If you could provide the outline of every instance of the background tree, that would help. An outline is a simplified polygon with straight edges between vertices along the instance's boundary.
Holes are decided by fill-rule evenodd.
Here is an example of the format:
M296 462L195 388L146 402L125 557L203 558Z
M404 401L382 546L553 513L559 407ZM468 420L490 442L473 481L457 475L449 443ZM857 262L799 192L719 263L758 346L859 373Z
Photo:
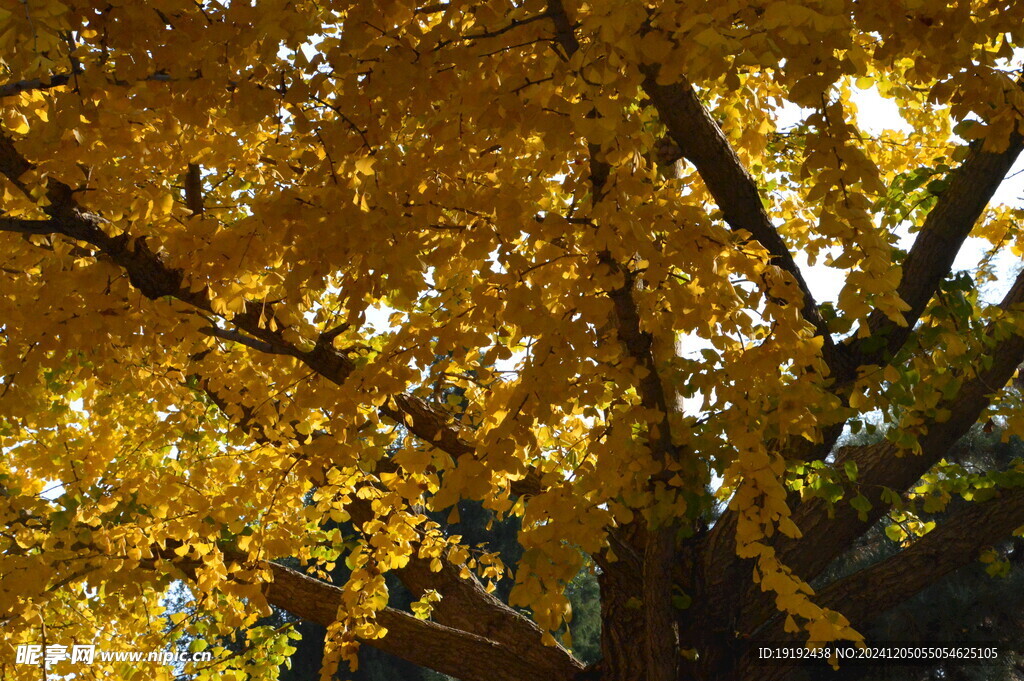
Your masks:
M865 681L952 679L1016 680L1021 678L1024 649L1021 644L1024 623L1021 619L1022 603L1021 581L1024 577L1024 563L1021 559L1022 538L1018 537L1011 541L1001 542L985 551L982 561L964 566L927 586L914 596L882 613L863 632L870 641L897 641L909 645L925 645L936 642L974 643L983 646L996 641L1001 642L999 659L990 665L953 659L922 661L909 665L893 661L879 661L869 666L846 666L834 677L838 680L857 679ZM976 427L948 452L944 468L963 467L964 473L958 477L969 478L979 471L1008 468L1021 456L1022 442L1015 437L1004 443L999 429ZM902 514L894 513L881 519L825 571L816 581L826 584L896 554L901 546L890 538L902 535L909 520ZM930 494L912 495L907 502L916 502L919 520L938 523L966 505L963 500L955 500L941 512L925 513L922 508L929 504ZM881 432L870 435L862 434L848 443L868 444L882 440ZM791 679L816 678L822 670L807 668Z
M272 678L291 649L287 631L253 626L272 604L326 627L325 669L367 645L465 681L738 679L753 677L752 641L858 639L875 618L1007 538L1024 520L1019 462L968 473L943 459L974 423L996 422L1012 437L1024 424L1020 395L1007 387L1024 356L1021 276L992 299L979 294L1001 257L1020 254L1019 209L988 203L1021 152L1020 3L863 0L566 3L561 0L447 3L313 1L109 3L5 0L1 5L0 430L2 503L0 622L4 628L3 678L37 678L39 670L13 663L14 644L94 641L102 648L163 649L176 634L216 642L245 631L244 644L186 672L210 678ZM507 604L490 591L503 572L498 555L469 546L427 512L449 514L461 499L518 522L521 556ZM588 557L596 564L601 598L601 663L589 669L555 638L571 614L564 592ZM828 581L824 570L884 515L900 518L893 555ZM869 135L858 128L852 86L872 86L895 104L908 130ZM177 671L103 662L83 670L63 661L52 672L167 679ZM837 298L819 306L793 253L844 280ZM874 444L836 446L843 432L880 413L893 426ZM164 619L163 594L176 579L187 579L194 603ZM407 612L389 604L388 578L399 578L413 599ZM791 668L757 668L758 679L784 678ZM801 121L780 131L779 115L787 105ZM339 561L351 571L344 585L328 581ZM952 270L959 253L975 262L967 274ZM462 390L457 406L437 397Z

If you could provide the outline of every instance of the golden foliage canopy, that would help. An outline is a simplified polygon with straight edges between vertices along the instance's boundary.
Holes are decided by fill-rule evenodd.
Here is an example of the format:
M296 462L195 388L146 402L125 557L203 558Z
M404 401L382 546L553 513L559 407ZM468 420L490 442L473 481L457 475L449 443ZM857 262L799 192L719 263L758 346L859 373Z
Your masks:
M593 3L557 0L447 2L3 0L0 4L0 518L0 628L11 645L48 636L118 648L161 649L182 630L211 640L253 625L270 602L330 625L328 658L350 657L360 640L468 680L571 678L581 665L551 637L571 615L562 590L589 556L603 575L605 679L671 680L719 658L702 652L776 625L815 641L860 638L855 628L887 602L914 594L937 570L928 548L944 541L951 570L1024 522L1015 469L971 478L942 462L948 447L976 422L996 418L1013 435L1024 425L1019 393L1006 387L1023 357L1020 279L995 303L978 293L996 279L996 257L1021 253L1020 207L987 203L1021 151L1023 3L988 0L745 0ZM460 498L521 519L521 560L508 609L489 593L504 566L486 547L468 547L439 520ZM808 582L886 512L898 520L899 562L813 592ZM284 633L253 629L244 654L218 653L209 678L272 677L287 645ZM904 124L873 134L859 128L855 94L865 88L894 103ZM196 610L166 629L161 598L173 579L188 580ZM844 283L836 299L819 305L798 260ZM411 615L389 608L384 574L397 573L418 598ZM872 426L887 423L879 443L838 448L844 427ZM953 496L985 498L937 525L927 519ZM951 270L969 235L975 260L967 274ZM318 581L341 560L352 569L347 584ZM4 661L4 678L31 678L39 671ZM872 596L850 590L869 576L887 585ZM140 671L111 665L87 673L128 678ZM310 577L271 561L296 557ZM671 595L683 592L694 605L679 611ZM171 667L144 675L171 679Z

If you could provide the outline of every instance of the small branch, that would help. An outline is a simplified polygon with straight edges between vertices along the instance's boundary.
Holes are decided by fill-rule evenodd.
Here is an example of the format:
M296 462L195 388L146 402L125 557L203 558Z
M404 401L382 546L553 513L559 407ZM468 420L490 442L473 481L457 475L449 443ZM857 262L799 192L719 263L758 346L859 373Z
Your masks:
M432 14L442 12L450 8L452 4L448 3L434 3L420 7L415 10L415 14Z
M0 217L0 231L17 233L31 235L46 235L53 234L59 231L53 220L35 220L16 218L8 218Z
M459 37L465 40L472 40L497 37L517 28L542 20L546 19L550 16L548 11L522 19L514 19L507 25L499 29L487 31L483 31L477 34L466 34Z
M65 73L51 75L47 80L36 78L6 83L0 86L0 99L16 96L26 92L42 90L46 90L67 85L73 76L81 70L69 74Z
M198 329L201 333L242 344L252 349L268 354L294 356L295 353L289 348L276 346L269 342L250 337L236 330L223 329L213 326Z

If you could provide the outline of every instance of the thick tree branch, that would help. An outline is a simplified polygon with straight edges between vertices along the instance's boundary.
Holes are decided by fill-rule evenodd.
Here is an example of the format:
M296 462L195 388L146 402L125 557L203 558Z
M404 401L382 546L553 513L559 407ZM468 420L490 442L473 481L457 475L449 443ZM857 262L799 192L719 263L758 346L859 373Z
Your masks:
M544 633L536 623L507 605L487 591L472 572L464 577L466 570L442 557L440 570L431 569L431 560L412 555L406 566L395 570L396 574L415 597L421 597L429 588L438 591L443 599L434 606L433 618L442 625L509 646L513 650L517 650L523 659L529 659L538 668L554 670L568 679L583 666L562 647L544 645L542 641ZM241 418L233 418L231 405L202 378L198 377L198 386L238 428L261 444L280 445L265 434L253 417L251 409L239 404ZM345 507L357 529L375 517L370 500L356 497ZM387 467L389 460L378 463L379 467Z
M835 582L819 592L817 599L818 604L841 611L855 627L862 627L893 606L909 598L939 578L978 559L979 551L1009 537L1013 530L1024 524L1024 488L1014 488L1003 491L999 497L983 502L974 503L955 513L932 531L896 555Z
M605 619L602 648L607 656L616 659L609 664L621 664L637 655L645 668L632 670L632 674L645 676L650 681L674 681L678 664L678 636L675 613L670 599L673 580L672 567L676 562L676 526L669 525L643 532L637 527L618 528L611 531L613 543L629 545L629 535L641 535L643 544L643 558L639 572L643 608L644 650L619 655L619 649L631 645L616 629L634 618ZM633 295L635 276L628 266L617 261L606 251L598 254L599 261L622 280L622 285L607 293L613 304L614 327L617 338L625 352L645 373L636 386L642 405L652 413L661 415L659 420L648 424L648 446L653 457L664 465L679 458L672 440L669 418L670 405L656 365L653 336L642 329L639 310ZM556 29L556 42L562 47L566 58L571 58L580 46L561 0L550 0L547 11ZM604 602L615 607L615 601L635 587L633 566L628 563L611 564L599 556L599 562L607 574L602 584L605 591L611 583L619 583L622 589L618 594L605 593ZM604 197L611 168L601 157L601 148L589 142L591 196L595 205ZM669 476L667 470L651 483L664 485Z
M921 454L906 453L888 441L873 445L844 448L836 458L835 467L840 470L850 461L858 467L858 489L872 504L866 522L859 519L857 510L848 503L840 503L830 510L828 502L818 498L807 501L794 511L793 519L804 534L800 540L778 539L775 549L780 561L792 568L805 580L813 579L886 512L888 506L881 499L885 488L900 491L906 490L946 454L949 450L975 423L990 403L993 395L1005 386L1024 359L1024 336L1012 335L998 343L990 353L991 365L966 382L954 398L938 405L951 413L947 421L929 424L927 432L918 438ZM749 590L740 624L749 632L773 614L772 607L764 596ZM1000 303L1004 309L1024 302L1024 272Z
M383 638L367 640L363 643L411 662L468 681L568 681L582 667L571 664L553 665L539 659L536 648L522 649L475 634L434 622L421 620L398 610L387 608L378 614L377 621L389 631ZM266 587L267 600L299 617L327 626L335 622L342 595L341 589L304 575L294 570L275 564L270 565L275 580Z
M911 486L967 432L990 402L993 393L1004 387L1024 357L1024 338L1015 335L1004 339L990 353L992 364L972 379L966 381L957 395L939 407L948 408L952 416L946 422L931 424L927 433L919 439L922 450L920 455L905 454L891 442L841 449L833 466L841 470L847 461L857 464L859 489L872 504L867 523L859 519L857 510L842 502L831 510L827 501L815 497L797 506L792 517L804 535L798 540L778 536L774 547L779 559L806 580L812 579L885 513L886 506L880 498L884 488L901 491ZM713 619L736 630L751 631L776 612L772 600L753 583L744 590L737 590L735 586L742 575L748 574L750 561L740 561L734 555L735 513L727 512L718 521L702 547L700 562L702 579ZM999 305L1005 310L1024 301L1024 276L1022 272Z
M769 252L773 263L792 276L802 293L801 310L804 317L823 339L823 356L832 373L849 373L849 359L841 348L835 346L807 283L764 207L757 185L732 148L720 127L700 101L692 85L684 78L670 86L657 83L658 67L643 66L644 86L669 134L687 160L693 163L723 213L723 217L733 230L745 230ZM701 550L703 570L710 589L717 594L708 603L723 614L730 611L737 598L736 579L749 574L744 562L736 560L734 550L736 514L728 511L715 526ZM827 430L824 445L806 447L816 452L827 451L842 430L838 425Z
M0 133L0 172L4 175L22 192L28 194L27 190L20 178L26 172L32 168L31 164L18 152L13 143L7 135Z
M656 459L663 461L674 457L674 452L668 418L670 406L657 370L653 349L654 339L650 333L642 330L639 310L633 295L633 290L636 284L634 273L627 267L617 262L605 251L599 254L600 262L622 278L622 285L607 293L613 304L616 334L627 355L640 367L645 370L643 377L639 379L637 390L643 407L661 415L660 421L650 426L649 446Z
M849 619L853 627L861 630L888 610L906 600L948 574L977 560L981 550L1009 537L1010 533L1024 523L1024 487L1003 490L999 497L984 502L974 503L955 513L935 529L899 553L834 582L820 591L815 598L817 604L840 612ZM738 679L754 675L765 680L784 679L789 672L784 665L769 668L752 666L753 660L748 658L740 667ZM757 635L760 640L784 640L785 636L781 620L775 612L775 621Z
M835 371L844 360L839 355L806 281L764 207L757 185L732 148L720 127L700 101L692 85L684 78L670 85L658 84L658 66L645 65L640 68L644 76L644 86L669 134L686 159L693 164L722 211L725 220L733 230L745 230L769 252L773 263L792 276L802 294L802 301L789 301L799 303L804 317L824 340L823 352L827 365Z
M640 66L644 76L644 86L669 134L685 158L693 164L721 209L725 220L733 230L745 230L770 253L773 263L792 276L802 294L801 311L804 319L814 327L816 335L823 339L822 354L825 363L833 375L850 375L854 366L844 347L836 346L800 269L764 207L759 190L754 180L732 148L724 133L701 102L692 85L682 76L678 82L668 85L658 84L658 67ZM842 423L822 427L822 442L814 443L802 440L790 446L787 456L800 459L822 458L829 452L842 432ZM735 514L728 512L714 529L711 543L729 547L730 555L736 521ZM725 575L717 571L711 574L718 580ZM714 602L725 605L728 599L724 598Z
M570 58L580 49L580 43L576 37L573 25L561 0L548 0L548 15L551 19L556 32L555 37L556 43L562 47L566 59Z
M661 418L648 424L647 443L653 457L663 465L678 459L670 428L668 400L657 369L653 350L654 340L651 334L642 330L638 309L633 294L636 279L629 268L617 262L606 251L599 254L600 262L622 277L622 285L608 293L613 303L616 334L625 352L646 374L638 381L637 390L643 407ZM650 529L645 536L642 570L642 585L644 622L647 633L645 637L646 677L648 681L675 681L678 640L675 614L670 597L673 580L672 567L676 562L675 525ZM670 474L666 468L651 483L664 485Z
M376 614L376 621L388 630L383 638L363 639L363 643L420 666L427 667L465 681L571 681L583 667L562 649L536 644L522 648L514 641L505 641L432 621L420 620L402 611L387 607ZM272 580L263 584L263 593L268 602L299 617L327 627L336 622L344 591L340 588L274 562L258 561L254 566L271 571ZM181 542L167 541L150 547L149 555L134 564L145 569L167 571L165 566L170 565L192 580L203 561L178 555L175 551ZM78 559L85 558L82 552L87 551L104 560L110 560L110 547L76 541L68 547ZM93 570L87 567L57 581L48 590L52 591L79 579ZM229 548L223 553L224 561L252 565L245 553ZM23 516L33 528L49 528L49 519L32 516ZM10 497L7 489L0 485L0 497Z
M193 215L203 214L204 210L203 184L201 167L198 164L190 163L183 178L185 202L187 208L192 211Z
M605 617L601 635L607 674L613 678L629 675L656 681L673 681L677 667L678 635L670 597L672 584L671 566L676 563L675 527L671 526L648 531L642 518L623 527L611 528L609 541L622 556L618 561L609 561L604 554L594 557L601 567L602 613L618 613L613 617ZM635 274L605 251L597 254L600 263L621 278L622 285L607 293L613 304L612 326L624 352L645 372L637 386L642 405L662 418L648 425L648 443L652 456L664 463L677 458L670 431L668 398L658 373L654 353L654 340L651 334L642 330L639 313L633 294ZM551 18L555 31L555 42L562 48L564 59L571 59L580 47L572 22L561 0L549 0L546 15ZM603 159L601 147L591 141L588 145L590 174L591 202L596 205L605 197L612 167ZM624 605L636 593L643 604L641 617ZM642 650L635 650L638 624L644 632ZM659 477L661 485L668 477ZM598 115L595 108L589 115Z
M365 639L361 642L417 665L432 669L465 681L570 681L583 666L577 664L551 664L551 659L536 654L537 650L522 650L513 645L431 621L420 620L405 612L387 607L377 613L376 621L388 631L382 638ZM273 580L263 585L263 592L268 602L301 618L328 627L337 621L338 610L342 603L343 589L273 562L261 561L259 566L270 570ZM199 561L179 558L169 549L155 549L154 553L165 561L171 563L189 577L194 578ZM228 551L224 559L240 562L246 562L246 556ZM152 568L157 563L148 559L144 564Z
M857 519L857 511L847 504L840 504L831 520L825 511L817 518L811 519L822 500L813 500L797 510L794 519L804 532L804 538L794 543L802 548L793 552L788 563L806 579L814 577L857 536L885 512L881 499L882 486L901 491L907 489L948 452L951 446L967 433L990 403L993 395L1006 385L1024 359L1024 337L1014 334L997 343L990 353L991 365L986 369L979 368L977 375L964 383L957 395L938 406L949 410L950 416L945 422L929 424L927 432L919 437L921 455L904 454L893 444L886 442L878 445L846 448L837 456L836 466L841 469L848 460L858 466L858 485L873 504L867 525ZM999 305L1005 309L1024 301L1024 271Z
M897 293L911 308L904 314L908 326L899 326L878 310L871 313L867 322L872 336L885 336L886 343L872 352L863 350L868 338L853 341L851 349L855 361L851 368L864 364L878 364L896 352L905 342L942 280L947 276L960 249L995 192L1024 148L1024 135L1014 132L1010 137L1008 149L998 153L983 151L980 141L972 144L968 156L960 166L950 173L948 184L929 213L902 267L902 277ZM853 380L856 372L843 376L840 380Z

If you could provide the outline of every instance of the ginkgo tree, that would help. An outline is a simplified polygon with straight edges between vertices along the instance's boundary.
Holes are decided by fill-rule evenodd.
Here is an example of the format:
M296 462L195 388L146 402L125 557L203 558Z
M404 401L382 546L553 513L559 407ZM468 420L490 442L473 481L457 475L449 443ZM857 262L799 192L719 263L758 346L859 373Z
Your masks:
M666 2L225 0L3 0L0 4L0 575L3 678L39 678L40 668L15 661L15 646L93 644L103 650L163 650L180 634L213 645L214 659L185 668L199 678L273 678L289 649L288 629L253 626L272 604L327 627L327 670L367 644L466 681L784 678L790 666L752 667L755 640L856 641L874 616L957 568L978 560L1024 523L1023 468L971 471L944 461L945 451L975 424L996 421L1010 438L1024 429L1024 405L1010 381L1024 357L1024 277L982 296L1023 248L1020 208L989 202L1024 146L1021 56L1024 3L990 0L739 0ZM475 500L500 517L518 516L522 551L507 604L491 592L506 570L488 546L468 545L440 521L459 500ZM559 632L571 615L563 590L590 557L601 585L602 661L585 670ZM815 579L878 521L901 550L830 584ZM177 669L97 660L92 665L58 659L48 672L86 678L173 678ZM873 89L896 106L904 125L872 135L858 126L854 89ZM799 260L844 282L836 300L819 304ZM389 605L385 575L397 576L416 599L408 613ZM195 599L188 609L166 613L166 590L182 579ZM843 446L843 433L888 424L874 444ZM351 571L345 584L327 578L341 560ZM967 271L952 270L959 253L974 258Z

